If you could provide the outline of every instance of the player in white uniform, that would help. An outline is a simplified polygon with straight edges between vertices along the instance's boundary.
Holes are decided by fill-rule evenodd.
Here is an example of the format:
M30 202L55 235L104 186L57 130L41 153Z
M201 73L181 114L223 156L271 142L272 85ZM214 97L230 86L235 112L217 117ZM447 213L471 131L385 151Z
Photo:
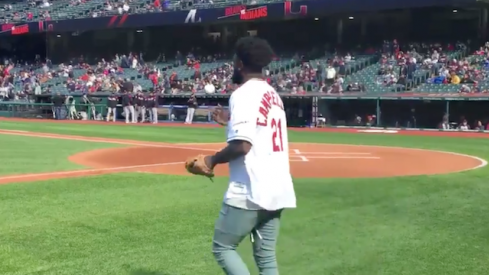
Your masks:
M218 110L213 114L215 120L227 125L227 147L214 155L204 158L209 167L229 162L229 184L215 228L212 251L217 261L227 275L250 275L249 271L236 250L240 242L247 236L251 236L254 256L260 275L278 275L278 271L275 248L279 232L280 220L283 208L296 208L296 199L290 170L287 128L287 123L282 101L275 89L262 79L262 69L272 61L273 52L266 41L255 37L246 37L239 40L236 47L234 82L243 85L231 94L229 102L229 120L226 124L227 115Z

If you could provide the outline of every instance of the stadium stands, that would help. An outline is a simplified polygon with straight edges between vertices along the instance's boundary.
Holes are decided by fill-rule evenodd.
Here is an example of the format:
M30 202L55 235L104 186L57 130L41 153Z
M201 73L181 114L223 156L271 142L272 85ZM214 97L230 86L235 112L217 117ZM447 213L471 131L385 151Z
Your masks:
M270 83L280 92L296 94L303 94L309 92L321 92L331 94L339 94L351 92L361 92L371 94L378 94L410 91L422 93L435 93L474 92L487 91L489 87L486 70L489 66L487 49L483 48L475 54L465 57L467 51L461 43L456 49L441 50L441 46L429 47L420 53L412 49L396 53L374 51L367 54L346 54L342 56L330 53L319 58L302 61L299 56L278 58L269 65L265 72ZM145 90L153 90L159 93L173 94L188 93L204 93L206 85L214 85L214 93L230 93L237 87L230 82L233 71L231 58L198 61L189 55L189 63L180 65L175 61L152 63L138 60L138 56L119 56L110 62L104 61L92 66L85 64L60 65L44 64L34 68L29 66L7 66L3 69L14 79L8 88L4 83L2 90L13 88L17 92L25 91L29 93L59 93L82 92L92 93L104 91L117 91L117 82L128 80L134 81L136 89ZM451 72L460 75L462 83L447 83L451 76L445 77L444 84L434 84L435 77ZM434 62L433 56L438 57Z
M0 12L0 23L18 23L28 21L51 20L76 19L80 18L109 16L123 14L173 11L194 8L202 9L226 6L238 4L242 4L244 1L236 0L193 1L146 0L130 1L111 1L89 0L60 0L54 1L44 0L40 1L30 0L28 1L14 1L6 2ZM257 3L263 3L278 2L273 0L264 0Z
M431 69L415 61L416 70L413 71L411 76L403 75L400 72L406 64L406 61L402 61L393 57L389 58L384 56L385 61L370 66L354 74L345 80L349 83L362 83L365 87L366 91L373 94L379 94L383 93L404 91L416 86L426 80L430 74ZM459 58L463 55L463 51L456 51L447 53L448 59ZM408 54L405 59L412 57L412 54ZM400 82L400 78L404 79Z
M489 92L489 86L488 73L487 68L489 70L488 49L483 47L475 53L465 58L461 56L453 56L448 63L436 68L431 67L431 77L426 80L427 83L424 83L416 89L417 92L426 93L485 93Z

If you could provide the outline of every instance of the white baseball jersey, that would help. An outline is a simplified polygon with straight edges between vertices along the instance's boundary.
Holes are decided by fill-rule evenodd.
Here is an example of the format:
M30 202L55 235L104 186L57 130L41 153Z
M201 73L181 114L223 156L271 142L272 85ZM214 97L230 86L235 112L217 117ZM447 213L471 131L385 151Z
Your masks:
M286 114L284 110L283 103L276 91L265 81L257 79L251 79L245 83L230 96L229 103L230 119L228 123L227 136L227 141L242 140L252 143L252 147L247 155L229 162L229 187L223 199L226 204L240 208L249 209L255 209L276 210L284 208L296 208L296 199L290 169Z

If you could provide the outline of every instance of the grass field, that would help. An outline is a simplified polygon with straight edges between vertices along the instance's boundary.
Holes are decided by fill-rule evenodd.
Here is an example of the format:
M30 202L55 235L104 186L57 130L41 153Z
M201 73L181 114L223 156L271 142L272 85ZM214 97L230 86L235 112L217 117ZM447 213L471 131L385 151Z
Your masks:
M132 173L120 173L108 175L5 185L0 185L0 274L113 275L221 275L210 251L213 227L227 183L227 178L217 178L214 183L198 177L172 176ZM458 174L374 179L295 179L298 208L284 212L278 255L281 275L456 275L489 275L489 168L484 168ZM4 135L0 135L0 175L77 169L82 167L67 162L68 156L77 152L114 146L109 144ZM223 142L224 129L210 128L149 127L105 125L81 125L0 121L0 129L164 142ZM294 142L365 144L425 148L462 153L489 159L489 139L477 138L439 137L290 131L289 138ZM245 241L239 249L252 270L252 274L257 274L252 261L249 241Z

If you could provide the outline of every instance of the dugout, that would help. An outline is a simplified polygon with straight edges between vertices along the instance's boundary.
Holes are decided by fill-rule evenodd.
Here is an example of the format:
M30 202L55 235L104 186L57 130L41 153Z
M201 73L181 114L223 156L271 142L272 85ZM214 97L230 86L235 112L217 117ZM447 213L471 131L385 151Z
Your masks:
M466 119L469 125L474 126L479 120L484 125L489 124L489 97L477 95L467 96L455 94L447 97L437 96L407 96L361 97L341 96L343 97L323 97L319 99L318 109L326 116L328 126L371 126L405 128L423 128L434 129L438 128L445 115L454 126ZM367 116L373 117L373 121L369 125L367 122ZM361 121L356 120L360 117Z

